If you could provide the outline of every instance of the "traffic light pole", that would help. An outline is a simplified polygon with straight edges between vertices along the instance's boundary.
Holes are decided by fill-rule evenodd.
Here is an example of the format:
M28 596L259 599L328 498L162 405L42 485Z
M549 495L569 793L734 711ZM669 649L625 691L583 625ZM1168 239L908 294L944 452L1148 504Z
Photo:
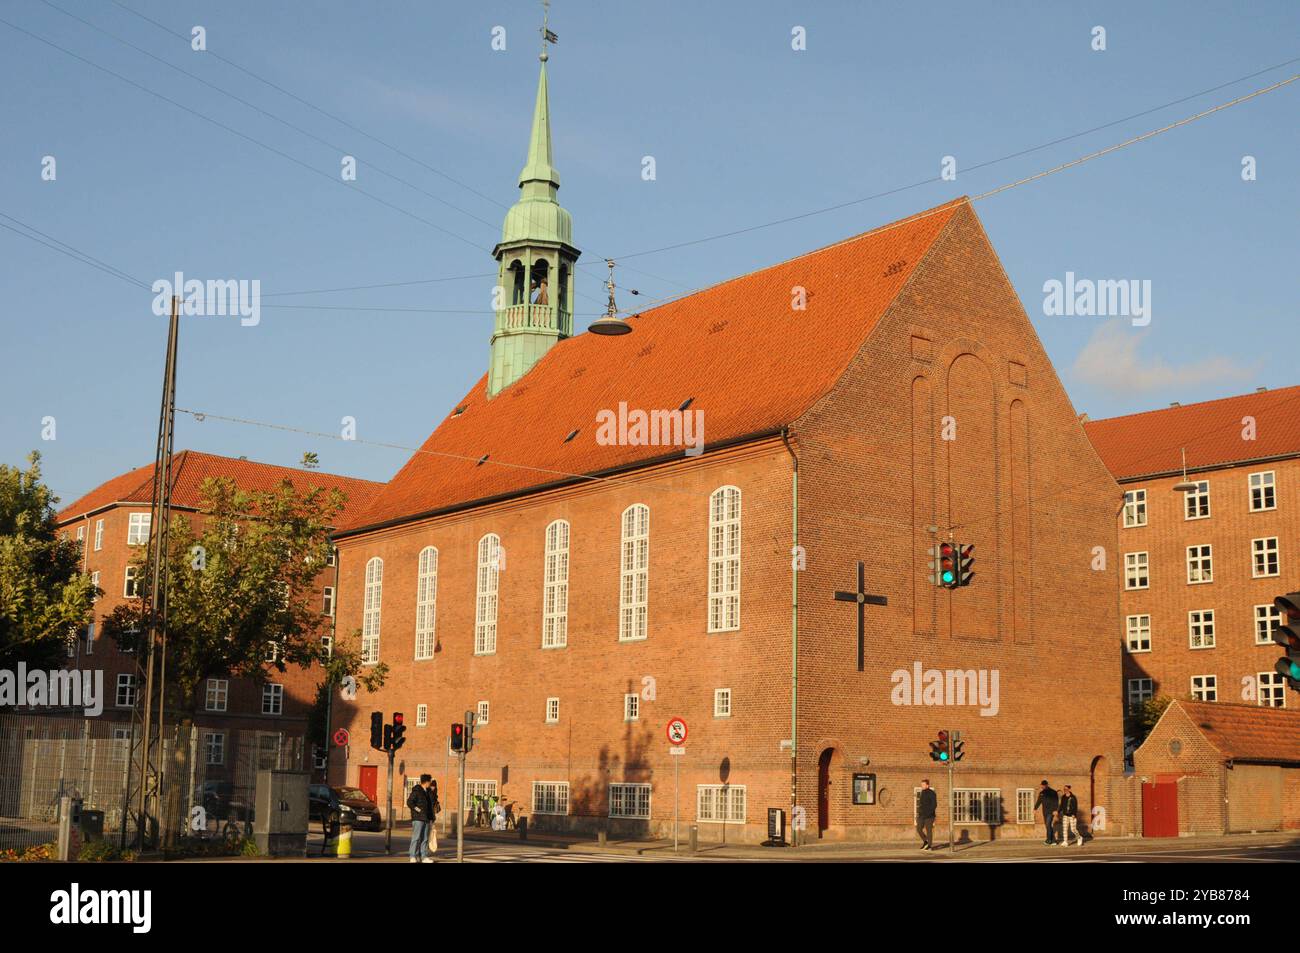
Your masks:
M393 820L393 777L395 752L390 748L388 752L387 792L388 804L388 818L385 850L386 854L391 854L391 847Z
M465 817L465 754L462 750L458 755L458 796L457 801L458 805L457 820L457 863L463 862L463 840Z
M954 761L952 747L953 730L948 731L949 742L948 775L949 810L948 817L950 854L955 854L955 826L954 822L955 804L954 777Z

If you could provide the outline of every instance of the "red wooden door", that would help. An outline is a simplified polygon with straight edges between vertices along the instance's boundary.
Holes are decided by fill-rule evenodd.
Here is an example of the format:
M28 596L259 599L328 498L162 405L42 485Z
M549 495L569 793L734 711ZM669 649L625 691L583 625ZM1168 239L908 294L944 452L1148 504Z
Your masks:
M830 767L833 749L824 750L819 759L818 784L818 836L821 837L829 827L830 799Z
M1178 837L1178 803L1176 783L1143 783L1142 788L1143 837Z
M378 804L377 793L377 778L378 766L363 766L359 767L359 787L373 803Z

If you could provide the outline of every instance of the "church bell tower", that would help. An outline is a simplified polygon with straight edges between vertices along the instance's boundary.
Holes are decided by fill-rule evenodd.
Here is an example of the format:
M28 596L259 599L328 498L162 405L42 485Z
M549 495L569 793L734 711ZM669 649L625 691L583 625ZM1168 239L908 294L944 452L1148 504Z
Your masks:
M544 25L541 66L526 164L519 176L520 197L505 215L501 240L492 252L499 263L497 302L491 346L487 397L493 397L525 375L553 344L573 334L574 267L581 252L572 243L572 216L556 200L561 178L553 165L547 75L547 44L556 38Z

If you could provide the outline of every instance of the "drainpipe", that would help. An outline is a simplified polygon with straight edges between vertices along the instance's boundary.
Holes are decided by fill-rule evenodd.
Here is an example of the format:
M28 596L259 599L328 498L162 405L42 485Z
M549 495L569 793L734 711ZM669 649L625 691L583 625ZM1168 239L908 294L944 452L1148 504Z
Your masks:
M798 546L798 490L799 460L789 442L789 428L782 428L782 438L786 449L792 459L792 545L791 648L790 779L791 787L790 794L791 844L798 845L798 831L793 827L797 808L797 691L798 663L798 584L799 580L798 551L793 548Z

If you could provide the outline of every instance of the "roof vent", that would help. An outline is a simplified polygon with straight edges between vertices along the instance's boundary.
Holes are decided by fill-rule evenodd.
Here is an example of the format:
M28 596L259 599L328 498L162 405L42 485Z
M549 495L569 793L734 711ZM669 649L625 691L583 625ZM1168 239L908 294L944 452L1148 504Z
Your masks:
M637 357L643 357L649 355L652 351L654 347L653 343L647 345L637 352Z
M722 320L711 325L710 329L710 333L716 333L724 329L729 324L729 320Z
M489 458L490 454L485 454L477 461L476 466L480 466L484 464Z
M459 416L463 414L467 408L466 409L466 405L458 405L454 410L452 416Z
M694 397L689 397L679 406L678 410L683 411L687 410L693 402Z
M1265 386L1261 386L1256 388L1256 392L1259 393L1265 392L1269 389Z
M578 429L573 429L564 439L563 443L569 443L578 435L579 431Z
M1181 406L1180 403L1175 401L1170 403L1170 408L1177 408Z
M1088 422L1089 418L1089 414L1085 412L1078 415L1078 420L1080 423L1084 423Z
M571 376L571 378L575 379L581 376L585 371L585 367L580 367L575 369Z

